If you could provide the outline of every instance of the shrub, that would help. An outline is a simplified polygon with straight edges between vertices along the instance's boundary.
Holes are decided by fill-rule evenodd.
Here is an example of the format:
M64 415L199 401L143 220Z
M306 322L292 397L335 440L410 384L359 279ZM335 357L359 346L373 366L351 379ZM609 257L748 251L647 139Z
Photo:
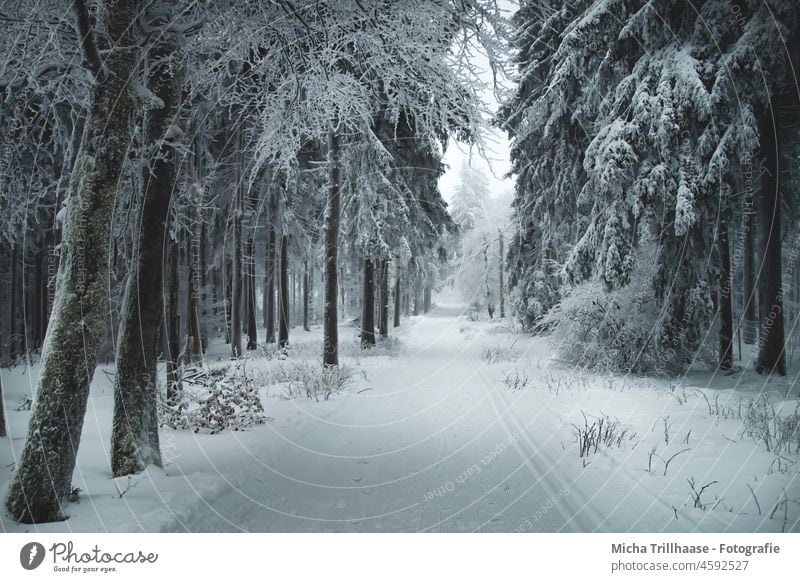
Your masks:
M626 428L616 418L603 414L599 417L595 417L582 413L584 421L583 425L573 424L575 430L580 458L588 457L590 453L597 453L600 447L623 447L626 442L636 439L637 435Z
M341 392L352 378L352 370L345 366L321 366L304 362L300 362L282 366L276 370L276 378L278 382L288 383L287 396L292 397L298 394L302 394L317 401L321 398L328 400L331 395Z
M506 361L512 362L519 359L520 355L517 350L513 349L513 345L509 347L503 346L487 346L482 349L481 354L482 359L491 364Z
M191 368L184 371L181 380L182 388L174 402L161 401L159 414L161 425L176 429L208 430L211 434L215 434L227 428L238 430L261 424L267 421L255 382L247 373L244 363L240 361L224 368L209 369L203 368Z
M800 453L800 403L796 405L795 410L791 413L783 415L777 411L773 402L762 394L745 402L742 414L743 430L744 434L762 442L768 451L778 454L784 451L796 454Z

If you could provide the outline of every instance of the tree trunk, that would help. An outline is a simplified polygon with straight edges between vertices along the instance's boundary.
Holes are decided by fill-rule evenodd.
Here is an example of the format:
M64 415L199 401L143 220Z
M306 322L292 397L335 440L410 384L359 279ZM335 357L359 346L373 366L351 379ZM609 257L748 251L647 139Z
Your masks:
M401 268L398 266L397 269L394 290L394 304L393 323L393 327L399 327L401 319ZM396 262L399 264L399 256Z
M310 301L309 285L310 281L308 258L307 254L304 260L303 291L303 327L304 331L310 331L309 315Z
M426 315L430 310L431 308L432 290L430 282L426 282L424 287L423 296L423 311Z
M759 278L760 331L758 341L758 353L756 369L759 373L785 375L783 304L781 283L782 275L781 228L781 189L778 132L774 124L775 117L773 109L769 108L762 116L760 122L760 134L761 154L764 160L764 171L762 178L758 209L760 249L763 258Z
M242 260L241 237L241 192L239 187L236 197L233 222L233 247L231 301L231 352L234 359L241 357L242 353L242 324L241 320L242 308Z
M340 267L339 279L341 287L341 306L343 314L346 318L347 314L347 304L346 299L347 297L345 283L346 285L346 280L344 267Z
M6 437L7 435L6 423L4 405L4 400L2 380L0 377L0 437Z
M329 139L329 185L324 220L325 286L323 334L323 366L338 366L338 283L337 279L338 271L338 245L340 221L340 180L339 157L339 137L331 132Z
M498 229L499 247L499 259L498 263L499 267L499 312L500 318L505 318L505 305L504 296L505 292L504 285L504 239L502 230Z
M265 310L266 339L267 343L272 343L276 342L275 331L275 272L276 236L274 224L270 223L268 227L269 231L266 253L265 296L266 305ZM271 213L270 220L274 220L274 213Z
M732 282L728 226L723 209L720 214L719 223L719 237L718 241L720 260L720 287L719 298L720 320L720 333L719 368L725 370L732 369L732 355L733 327L731 294Z
M233 288L232 263L223 258L224 263L227 265L227 268L223 268L224 289L225 299L224 303L225 311L225 317L226 343L230 344L232 340L232 314L233 296L232 292Z
M119 170L124 166L132 136L131 116L134 109L127 84L134 75L139 56L134 48L138 43L131 36L140 6L129 0L106 0L100 13L106 21L102 27L110 50L104 57L105 75L96 65L97 59L92 57L89 66L98 77L92 88L91 104L82 151L74 174L74 194L70 201L64 235L63 253L51 325L44 347L35 403L29 424L28 435L5 503L13 519L27 524L63 520L62 499L69 494L86 409L90 383L95 369L98 345L106 331L108 297L110 234L114 208L118 193ZM90 20L83 2L76 2L76 9L85 23ZM84 38L84 45L92 44L91 38Z
M383 259L380 263L379 279L380 283L380 293L379 326L380 337L388 337L388 325L389 303L388 259Z
M289 339L289 329L290 319L288 263L288 235L284 234L281 238L280 249L280 263L279 267L280 271L279 282L279 331L278 344L280 348L284 348L288 345Z
M316 270L313 261L310 266L309 277L309 320L315 324L317 323L317 316L318 310L317 308L314 289L316 284L315 280L316 276Z
M199 244L199 283L200 287L199 292L199 298L200 306L199 315L200 323L199 328L201 340L200 347L203 354L208 344L207 330L208 322L207 262L206 257L207 233L207 228L204 220L201 227L201 236Z
M489 267L489 258L488 251L489 243L484 236L484 245L483 249L484 263L484 273L485 275L484 280L486 292L486 306L489 319L493 319L494 309L494 305L491 294L491 290L489 278L490 274Z
M257 347L257 321L255 291L255 270L254 241L251 236L247 242L247 253L246 266L247 278L246 282L247 296L247 346L247 350L255 350Z
M187 364L195 362L202 359L202 344L199 313L199 298L201 286L199 279L199 253L197 248L199 244L195 230L198 225L192 225L187 234L187 242L186 246L188 271L187 300L187 335L186 356Z
M290 320L290 327L294 327L294 322L298 319L297 282L297 278L295 269L291 269L291 274L290 278L291 284L291 308L289 311L291 315Z
M745 180L745 204L743 212L744 243L743 264L743 337L745 344L754 345L757 340L757 328L758 324L757 311L757 303L756 276L754 271L756 238L756 215L754 211L754 202L752 177L753 171L751 160L748 172L750 178Z
M372 260L368 258L364 260L362 312L361 321L361 347L366 348L375 345L374 321L375 303L374 269Z
M420 312L420 305L421 301L420 298L421 290L421 286L419 278L419 274L415 279L414 286L414 294L413 315L418 316Z
M164 60L174 51L174 45L163 42L154 52L153 67L149 75L149 87L164 103L164 108L149 110L145 121L146 140L150 144L163 140L153 161L145 171L145 190L142 204L137 244L132 261L134 267L129 274L121 313L117 348L111 456L112 474L116 477L139 473L150 463L160 467L162 462L159 445L157 403L158 398L157 365L163 306L163 255L165 242L169 240L168 226L169 212L177 172L175 150L165 137L179 108L180 90L178 79ZM187 234L187 247L190 273L195 273L191 236ZM196 317L194 302L189 300L189 330ZM191 275L188 287L190 297L195 294ZM195 338L199 343L199 326Z
M6 437L7 433L5 413L4 404L4 394L2 378L0 376L0 437Z
M10 292L9 313L9 336L8 340L9 350L9 364L14 365L18 357L17 324L17 309L18 269L18 254L17 245L12 243L11 256L11 272L9 294Z
M32 296L33 334L31 347L34 351L41 348L43 337L42 326L44 298L46 294L46 290L44 268L44 256L46 252L46 247L42 239L40 246L36 251L35 256L35 273L34 288Z
M177 402L181 391L180 376L180 348L181 326L179 310L179 295L180 291L179 268L179 247L177 242L169 237L165 243L167 249L166 266L164 270L167 274L166 291L167 305L165 310L164 331L166 338L167 358L166 362L167 376L167 401L172 404Z

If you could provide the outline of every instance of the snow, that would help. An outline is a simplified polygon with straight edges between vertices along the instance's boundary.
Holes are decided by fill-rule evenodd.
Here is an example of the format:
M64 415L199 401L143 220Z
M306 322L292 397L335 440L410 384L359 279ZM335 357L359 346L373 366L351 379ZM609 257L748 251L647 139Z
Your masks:
M705 398L733 408L763 386L764 380L748 373L722 377L697 370L678 380L593 374L569 368L552 359L552 339L515 335L511 320L471 321L464 316L467 307L443 296L430 314L405 319L392 345L371 355L360 355L353 328L340 325L342 363L354 369L354 383L325 401L288 396L272 374L286 362L254 356L247 364L261 384L261 398L271 422L249 430L212 435L162 429L160 436L164 466L130 478L111 479L109 448L113 399L110 367L100 366L93 382L74 481L81 490L79 502L67 505L68 521L34 526L14 523L3 513L0 526L6 532L165 531L369 532L374 531L775 531L800 529L800 512L794 503L769 516L778 499L800 497L797 456L785 452L779 468L774 454L741 432L741 420L710 414ZM17 411L19 398L31 397L39 367L2 369L10 438L0 440L0 479L6 491L15 455L21 452L29 411ZM629 433L625 441L579 458L574 425L582 426L586 417L614 416ZM290 360L317 362L321 344L321 328L306 332L293 328ZM699 487L716 480L701 496L706 509L694 508L688 479ZM225 364L226 345L216 344L207 355L212 367ZM782 394L792 386L775 378L766 387ZM515 390L510 379L527 377L527 385ZM665 461L677 453L665 471Z

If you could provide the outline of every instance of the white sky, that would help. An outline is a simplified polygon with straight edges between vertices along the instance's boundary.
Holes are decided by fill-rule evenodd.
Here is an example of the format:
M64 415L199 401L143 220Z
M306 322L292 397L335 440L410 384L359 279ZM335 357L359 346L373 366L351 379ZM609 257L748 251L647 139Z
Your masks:
M465 159L471 167L481 170L486 176L492 197L513 191L513 180L504 177L510 169L509 152L509 142L505 133L493 129L485 135L486 146L485 159L477 148L462 144L451 139L443 160L448 169L439 181L440 190L444 199L450 203L459 181L459 171ZM492 83L492 76L487 57L482 53L476 56L475 66L480 69L483 81L490 88ZM489 111L493 113L497 111L499 104L492 90L488 89L481 94ZM499 3L509 17L517 8L517 3L512 0L501 0ZM503 78L498 78L498 82L504 82Z

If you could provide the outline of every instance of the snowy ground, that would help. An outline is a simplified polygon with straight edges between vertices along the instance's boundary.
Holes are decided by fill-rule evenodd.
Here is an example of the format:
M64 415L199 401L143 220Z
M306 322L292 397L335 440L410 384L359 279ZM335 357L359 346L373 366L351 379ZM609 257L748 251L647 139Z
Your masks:
M19 525L0 515L1 531L346 531L573 531L800 531L800 481L796 454L784 453L780 458L743 433L736 411L756 390L783 397L789 384L783 379L764 386L762 378L744 374L727 377L698 372L676 381L587 374L551 361L548 339L514 335L507 322L470 322L459 304L441 302L430 314L405 320L392 354L360 356L353 328L342 328L344 364L354 368L354 379L345 391L320 402L297 396L287 399L284 386L271 384L271 370L285 363L263 358L249 362L262 385L262 401L272 421L250 430L213 435L164 430L161 437L165 467L128 479L111 480L108 456L112 401L108 367L101 367L95 377L74 482L82 490L79 503L69 505L67 522L35 526ZM37 370L2 370L11 438L0 439L0 481L3 495L23 442L29 412L15 410L35 385ZM584 426L584 412L589 423L604 415L618 419L615 442L580 458L575 425ZM318 360L320 329L307 332L292 330L293 358ZM209 356L210 365L222 365L224 346ZM694 508L690 479L698 490L710 482ZM794 410L796 393L784 404Z

